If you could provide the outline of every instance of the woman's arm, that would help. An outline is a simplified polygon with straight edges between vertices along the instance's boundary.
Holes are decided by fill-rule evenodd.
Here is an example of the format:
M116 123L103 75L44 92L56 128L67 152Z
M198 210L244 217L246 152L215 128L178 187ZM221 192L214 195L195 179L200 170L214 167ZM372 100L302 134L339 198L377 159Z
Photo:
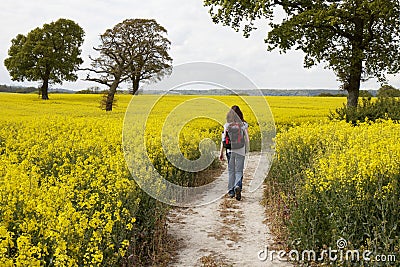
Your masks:
M220 153L219 158L222 162L224 159L224 152L223 154L224 150L223 143L225 136L225 127L224 125L224 130L222 134L221 135Z
M249 135L247 127L245 130L245 149L246 153L250 151L250 142Z
M221 141L220 152L219 158L222 162L224 159L224 154L223 151L224 153L224 148L222 143Z

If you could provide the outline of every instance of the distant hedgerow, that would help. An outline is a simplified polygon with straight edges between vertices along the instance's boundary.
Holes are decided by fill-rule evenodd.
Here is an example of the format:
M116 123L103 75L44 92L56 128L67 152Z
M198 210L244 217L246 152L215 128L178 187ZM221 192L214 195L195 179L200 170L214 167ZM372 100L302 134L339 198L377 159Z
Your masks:
M349 107L345 105L342 107L335 110L335 112L331 112L328 118L331 120L344 120L351 123L356 124L367 121L375 121L378 119L385 119L400 120L400 99L398 98L380 97L376 99L367 98L363 98L357 107Z

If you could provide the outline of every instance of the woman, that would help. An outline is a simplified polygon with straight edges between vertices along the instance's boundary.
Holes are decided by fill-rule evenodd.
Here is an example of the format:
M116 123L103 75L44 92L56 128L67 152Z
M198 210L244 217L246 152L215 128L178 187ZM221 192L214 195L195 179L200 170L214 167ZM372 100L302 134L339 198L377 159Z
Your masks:
M244 119L242 112L238 106L234 105L227 114L226 120L227 121L224 126L224 131L222 135L222 139L220 153L220 160L224 160L224 154L223 156L224 147L223 143L226 139L226 136L229 132L232 126L239 126L241 130L241 134L243 135L244 145L240 147L240 145L230 148L226 148L226 155L228 162L229 179L228 184L228 193L230 197L236 197L237 200L241 200L242 183L243 177L244 162L246 153L249 149L249 144L248 125Z

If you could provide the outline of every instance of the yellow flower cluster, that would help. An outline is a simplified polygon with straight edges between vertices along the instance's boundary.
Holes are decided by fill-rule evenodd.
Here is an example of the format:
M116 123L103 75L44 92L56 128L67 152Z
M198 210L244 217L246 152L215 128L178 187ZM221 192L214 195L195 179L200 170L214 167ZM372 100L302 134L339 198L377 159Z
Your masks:
M400 173L400 146L397 141L400 137L400 124L390 121L370 124L366 122L357 127L353 127L343 123L339 126L340 132L331 132L330 135L335 134L330 139L323 157L316 159L313 169L307 172L307 189L315 188L317 192L332 190L332 187L336 187L336 191L340 188L347 188L347 192L354 188L354 196L357 202L366 201L372 198L376 200L380 200L389 197L393 194L398 182L398 177Z
M399 250L400 244L397 238L400 234L398 226L400 177L400 124L389 120L372 123L368 122L355 126L342 121L336 121L319 124L307 123L278 134L277 138L276 157L271 175L272 179L279 184L278 192L285 206L289 210L290 218L287 222L289 227L289 239L301 241L301 248L312 248L319 249L325 246L335 246L335 241L342 237L352 242L352 246L359 248L363 247L372 251L379 247L389 254Z
M248 122L251 142L255 150L260 138L258 123L251 109L244 100L238 97L179 96L141 96L135 99L134 115L128 110L126 118L127 128L125 136L131 135L131 139L124 144L125 148L129 147L131 158L128 162L135 162L133 167L141 178L147 180L140 183L152 187L152 191L162 194L164 187L151 179L153 175L149 170L149 165L140 160L144 157L148 157L159 174L169 181L182 186L198 186L207 182L198 179L194 172L182 170L187 169L194 169L198 167L194 162L185 162L185 158L191 161L197 160L202 157L201 150L206 154L212 155L211 167L219 166L214 152L219 150L223 125L226 121L226 115L232 105L237 104L242 108ZM145 152L142 148L141 138L134 138L144 128ZM150 114L141 114L143 109L137 107L142 105L152 107ZM128 116L136 116L133 120ZM211 148L214 144L215 151ZM151 181L149 185L146 181Z
M119 263L130 247L139 243L131 241L136 235L143 239L144 233L153 231L146 229L147 225L156 225L155 221L160 217L156 207L149 201L143 201L143 194L130 176L123 154L121 135L125 111L132 96L118 96L117 108L110 114L99 110L99 95L51 95L49 101L41 101L36 95L2 94L0 108L0 266L112 266ZM252 149L258 149L260 140L258 123L251 109L245 102L246 97L212 97L207 109L210 113L205 117L198 116L205 110L201 102L189 102L197 96L169 96L160 100L154 107L146 125L146 147L148 155L156 169L166 178L180 185L192 186L202 184L192 173L181 171L169 162L161 145L161 136L174 132L179 124L179 146L172 149L172 154L180 152L188 159L199 158L199 142L209 137L218 146L227 109L235 104L241 107L248 123ZM313 119L326 106L308 107L315 100L304 98L270 98L271 107L281 122L292 121L295 115L287 111L288 106L293 111L303 105L305 112L298 117ZM165 122L178 106L186 103L190 104L184 115L189 111L191 119L180 125L182 116L170 117L171 124ZM137 111L154 103L159 96L140 96ZM213 108L213 101L219 101L225 104L226 108ZM331 105L340 106L342 101L335 100ZM166 138L166 147L171 146L170 139ZM135 233L135 229L141 229L142 233Z
M122 113L105 114L98 109L98 96L55 96L48 102L42 102L34 95L18 95L4 94L0 120L0 266L111 266L116 264L126 252L134 230L135 216L140 203L138 196L139 191L127 170L121 148Z
M317 97L295 96L284 96L278 97L268 96L266 98L274 116L275 122L279 132L282 128L286 129L293 126L300 125L304 123L311 122L319 123L321 121L327 121L327 118L330 112L342 106L346 101L346 97Z
M332 189L332 187L344 187L355 186L357 193L357 197L361 199L369 197L370 184L378 184L381 178L386 177L382 190L374 193L375 197L384 197L385 193L389 193L393 183L392 178L399 174L400 158L400 146L397 141L400 137L400 124L389 120L376 123L364 123L356 127L342 121L327 123L319 125L311 124L304 124L278 136L277 149L277 160L287 160L281 157L286 157L303 155L308 161L310 167L303 170L307 179L305 183L306 190L314 190L321 192Z
M52 262L56 266L97 266L107 258L107 263L113 265L118 259L122 240L130 238L132 226L127 225L135 221L135 214L139 200L134 197L136 188L125 166L120 146L120 126L117 121L106 122L91 118L75 118L53 115L44 120L36 119L29 121L2 124L0 135L2 150L0 158L1 173L0 196L1 232L1 262L5 265L11 265L13 261L16 266L34 266Z

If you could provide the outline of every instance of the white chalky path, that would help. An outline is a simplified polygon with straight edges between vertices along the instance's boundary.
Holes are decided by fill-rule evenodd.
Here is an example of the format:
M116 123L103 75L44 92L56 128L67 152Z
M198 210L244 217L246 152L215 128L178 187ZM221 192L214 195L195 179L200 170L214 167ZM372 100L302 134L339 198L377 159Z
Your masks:
M235 199L225 197L207 205L190 208L179 208L173 209L169 215L168 232L178 240L181 246L174 260L169 266L275 266L279 267L288 266L293 266L286 262L281 262L277 260L272 261L269 259L262 261L258 258L259 251L264 249L273 243L273 237L265 223L265 207L259 204L263 197L263 188L260 188L252 193L248 192L249 182L248 177L252 177L258 163L257 158L257 154L251 152L246 158L243 189L241 202ZM227 178L222 180L227 182L228 176L226 169L222 175Z

